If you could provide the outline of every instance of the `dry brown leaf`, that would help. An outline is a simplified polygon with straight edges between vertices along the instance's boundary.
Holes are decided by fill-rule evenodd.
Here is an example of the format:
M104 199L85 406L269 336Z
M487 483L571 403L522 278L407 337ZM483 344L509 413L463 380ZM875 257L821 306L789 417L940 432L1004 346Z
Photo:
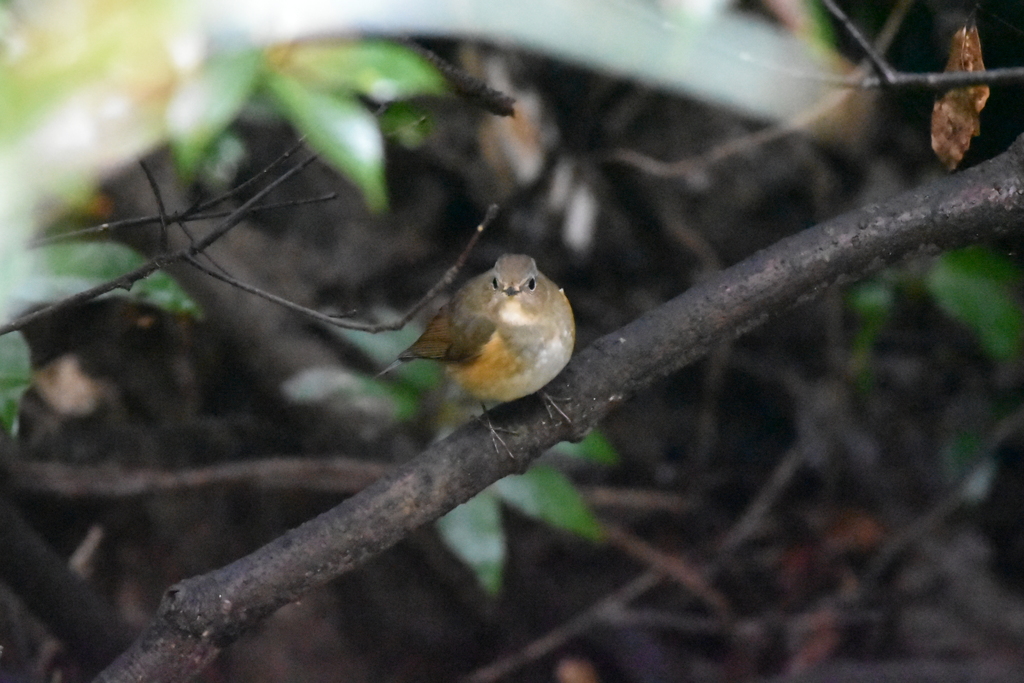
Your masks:
M932 147L942 163L950 170L955 169L970 145L971 138L980 134L980 114L989 96L989 88L986 84L950 90L934 104L931 129ZM953 37L949 58L945 71L983 71L984 67L977 27L961 28Z

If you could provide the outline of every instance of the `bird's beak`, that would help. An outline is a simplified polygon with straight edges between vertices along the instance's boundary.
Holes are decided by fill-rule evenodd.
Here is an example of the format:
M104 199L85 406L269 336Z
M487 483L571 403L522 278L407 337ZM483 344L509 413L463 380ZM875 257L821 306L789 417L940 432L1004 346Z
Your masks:
M513 296L519 293L521 291L517 288L513 287L509 287L502 291L508 296Z

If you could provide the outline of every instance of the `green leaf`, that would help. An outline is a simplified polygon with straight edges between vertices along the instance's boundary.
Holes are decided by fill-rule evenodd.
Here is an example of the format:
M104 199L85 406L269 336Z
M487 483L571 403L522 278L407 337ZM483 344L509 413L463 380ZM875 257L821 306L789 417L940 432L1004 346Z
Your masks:
M14 434L21 396L28 387L31 381L30 359L28 346L20 333L16 332L0 336L0 426L10 434Z
M414 148L420 146L433 130L433 122L427 111L408 102L396 102L387 106L378 118L379 124L385 136L396 141L407 148Z
M14 295L22 307L48 302L72 295L122 275L142 265L146 259L126 246L111 242L89 242L56 244L36 249L35 271L17 287ZM159 271L135 283L130 291L116 290L109 295L126 297L151 303L171 312L198 315L200 309L168 274Z
M437 521L436 527L444 543L464 562L472 569L483 588L490 594L497 594L501 588L503 568L506 555L506 544L498 498L490 490L486 490L452 510Z
M600 540L603 536L600 525L573 484L560 472L551 466L536 465L522 475L511 475L496 482L492 488L504 501L526 514L553 526L569 531L591 540Z
M439 94L446 91L446 83L436 68L421 56L408 48L391 42L378 40L361 40L352 42L332 43L308 43L300 45L290 45L271 51L269 56L278 71L285 73L313 87L341 92L355 91L379 102L387 102L422 94Z
M947 314L968 326L978 337L984 351L995 360L1008 360L1020 354L1024 327L1024 316L1019 305L1010 297L1009 288L1020 280L1020 272L1009 259L983 247L971 247L949 252L939 258L927 276L926 283L929 291L939 305Z
M339 170L352 179L361 190L370 208L376 211L383 210L387 205L383 158L383 142L375 119L354 96L329 94L308 88L304 83L282 74L271 73L266 81L273 97L299 131L306 135L310 144Z
M618 453L609 440L598 430L593 430L580 443L561 442L552 449L561 454L582 458L599 464L612 466L618 464L620 460Z
M168 104L167 115L175 162L179 172L184 178L193 178L201 163L206 157L215 139L225 130L254 91L263 63L262 54L254 49L214 55L205 65L199 76L183 85Z

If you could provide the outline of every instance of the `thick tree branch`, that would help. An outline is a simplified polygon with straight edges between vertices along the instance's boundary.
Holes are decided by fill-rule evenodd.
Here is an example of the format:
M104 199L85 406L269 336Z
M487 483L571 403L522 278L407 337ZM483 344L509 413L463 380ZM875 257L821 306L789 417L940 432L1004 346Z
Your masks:
M855 280L907 256L1019 232L1024 220L1024 137L994 160L880 204L851 212L786 239L721 272L581 351L547 390L553 395L572 397L561 406L573 423L552 420L536 395L491 410L494 426L512 431L503 437L515 459L494 452L487 428L475 420L345 502L226 567L177 584L168 591L156 618L136 643L99 677L101 681L187 681L225 646L274 610L392 546L409 532L433 520L507 474L523 471L534 457L560 440L579 438L619 403L704 355L723 340L734 338L835 284Z

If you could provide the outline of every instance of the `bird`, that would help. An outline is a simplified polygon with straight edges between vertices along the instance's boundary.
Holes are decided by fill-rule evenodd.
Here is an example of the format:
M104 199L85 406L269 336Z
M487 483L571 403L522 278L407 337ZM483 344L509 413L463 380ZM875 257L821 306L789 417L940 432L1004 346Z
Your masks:
M470 396L483 403L504 403L537 392L550 382L568 363L575 345L575 324L572 309L564 291L537 269L535 259L523 254L505 254L498 259L493 268L467 281L430 321L421 336L397 358L396 364L421 358L440 362L451 379Z

